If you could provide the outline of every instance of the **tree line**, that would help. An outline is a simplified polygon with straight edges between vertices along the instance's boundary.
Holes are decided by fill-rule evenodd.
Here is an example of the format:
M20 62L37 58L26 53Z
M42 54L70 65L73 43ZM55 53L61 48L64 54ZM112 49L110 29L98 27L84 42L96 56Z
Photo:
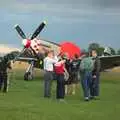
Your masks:
M90 45L89 43L88 50L91 51L93 49L97 50L99 56L103 55L105 47L104 47L97 43L91 43ZM116 50L114 48L110 47L108 48L111 50L111 54L114 55L120 55L120 49Z

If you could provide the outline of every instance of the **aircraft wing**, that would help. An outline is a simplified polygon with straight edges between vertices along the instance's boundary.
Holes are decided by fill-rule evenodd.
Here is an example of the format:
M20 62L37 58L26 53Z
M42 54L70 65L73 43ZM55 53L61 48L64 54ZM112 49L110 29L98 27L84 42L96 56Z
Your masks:
M38 60L34 58L22 57L18 57L16 61L28 62L31 61L36 61Z
M113 55L111 56L102 56L100 57L101 65L101 71L103 71L107 69L110 69L115 67L120 66L120 55Z

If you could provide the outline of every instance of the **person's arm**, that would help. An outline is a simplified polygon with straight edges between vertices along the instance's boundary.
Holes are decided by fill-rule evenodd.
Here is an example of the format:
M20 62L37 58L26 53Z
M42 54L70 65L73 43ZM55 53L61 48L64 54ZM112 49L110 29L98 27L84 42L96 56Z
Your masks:
M49 61L50 63L54 64L58 62L58 59L56 55L54 58L50 58Z
M99 73L101 68L101 63L99 58L97 58L97 68L96 72Z
M100 71L101 67L100 59L98 58L96 58L94 67L93 74L94 78Z
M64 66L65 78L66 82L69 78L69 74L66 68Z

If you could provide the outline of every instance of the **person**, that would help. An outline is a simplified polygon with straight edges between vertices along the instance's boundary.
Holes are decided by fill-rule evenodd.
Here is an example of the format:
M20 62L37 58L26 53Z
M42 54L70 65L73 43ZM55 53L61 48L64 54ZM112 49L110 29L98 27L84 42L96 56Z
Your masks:
M85 101L89 101L90 97L90 87L92 75L92 71L94 67L94 63L93 62L92 57L89 57L89 53L85 51L80 64L80 69L81 83L84 95L84 99Z
M71 74L71 69L70 65L71 61L68 54L65 54L66 58L65 66L65 70L64 74L65 78L65 93L67 96L70 92L71 78L70 80Z
M56 92L56 96L57 100L62 101L64 101L65 91L65 81L64 77L65 67L65 60L63 57L60 61L55 64L54 65L54 70L56 74L57 85Z
M71 92L74 96L75 94L77 85L80 79L79 73L80 61L79 56L76 54L75 54L73 59L70 64L71 69L70 67L71 71L71 78L70 76L71 82Z
M7 70L9 69L13 69L11 67L11 62L8 62L7 57L8 56L5 56L1 58L0 61L0 91L3 91L1 92L6 93L8 90L8 74Z
M44 77L44 97L45 97L49 98L51 95L51 83L53 79L53 75L54 67L53 65L56 63L57 63L58 60L56 56L54 56L54 52L55 51L52 50L48 51L47 56L46 58L45 56L44 63L44 68L45 72Z
M99 99L99 93L100 89L99 91L100 77L100 73L101 65L100 60L97 54L97 51L96 50L92 50L91 53L91 54L93 58L94 64L94 68L92 72L92 79L91 86L91 90L90 95L91 93L91 99Z

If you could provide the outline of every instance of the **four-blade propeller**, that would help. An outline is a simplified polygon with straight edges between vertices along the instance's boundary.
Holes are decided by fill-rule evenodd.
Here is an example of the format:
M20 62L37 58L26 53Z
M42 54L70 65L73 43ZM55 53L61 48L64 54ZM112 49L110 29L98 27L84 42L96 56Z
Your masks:
M43 21L33 33L30 39L26 37L25 33L23 31L18 24L16 25L14 26L16 27L14 27L17 32L23 40L22 42L23 42L24 47L20 53L17 57L16 59L22 54L23 54L25 50L29 47L30 47L30 48L36 56L37 56L37 55L34 49L31 49L33 48L29 45L31 40L32 40L38 36L41 31L42 31L46 24L46 21Z

